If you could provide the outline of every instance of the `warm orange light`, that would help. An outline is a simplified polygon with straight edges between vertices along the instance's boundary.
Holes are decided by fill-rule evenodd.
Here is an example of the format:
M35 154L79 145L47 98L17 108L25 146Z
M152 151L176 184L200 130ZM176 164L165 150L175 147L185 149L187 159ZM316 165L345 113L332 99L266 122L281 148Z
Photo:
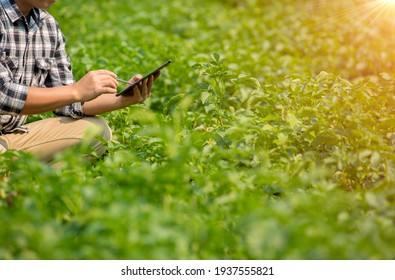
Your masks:
M395 0L379 0L379 2L380 2L387 5L395 5Z

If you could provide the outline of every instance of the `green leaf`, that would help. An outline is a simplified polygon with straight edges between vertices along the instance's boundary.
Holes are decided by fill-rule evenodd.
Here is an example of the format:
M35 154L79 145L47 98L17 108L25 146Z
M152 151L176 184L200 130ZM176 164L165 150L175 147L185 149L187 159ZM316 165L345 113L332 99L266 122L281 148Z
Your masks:
M288 136L287 135L283 133L279 133L277 137L278 141L279 146L280 145L284 145L287 142L288 138Z
M286 116L287 121L292 129L296 129L295 128L299 123L299 121L296 116L292 113L288 112L287 117Z
M200 98L202 103L205 104L206 104L211 95L209 92L205 91L206 92L202 92Z
M218 62L220 61L220 55L217 53L213 53L213 57L217 63Z
M377 152L373 152L370 160L372 166L375 168L379 167L381 163L381 157L379 153Z

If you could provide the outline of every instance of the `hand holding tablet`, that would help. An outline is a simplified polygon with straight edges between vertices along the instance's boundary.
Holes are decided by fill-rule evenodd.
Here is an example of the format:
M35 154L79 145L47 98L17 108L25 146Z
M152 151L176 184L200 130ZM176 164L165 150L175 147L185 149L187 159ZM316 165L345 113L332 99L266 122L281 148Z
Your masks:
M168 61L158 67L152 71L148 74L144 76L140 79L134 82L128 82L124 80L117 78L118 81L124 82L128 84L128 86L124 89L115 95L118 96L119 96L127 93L133 90L133 88L137 85L142 81L148 78L152 75L154 75L160 71L162 69L166 67L171 63L172 63L172 60L168 60Z

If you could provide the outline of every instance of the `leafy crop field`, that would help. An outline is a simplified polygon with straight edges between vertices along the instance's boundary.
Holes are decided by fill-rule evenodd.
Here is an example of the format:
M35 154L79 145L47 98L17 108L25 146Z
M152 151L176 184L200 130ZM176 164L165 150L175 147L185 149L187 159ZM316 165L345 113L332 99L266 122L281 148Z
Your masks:
M175 59L174 64L167 68L156 83L150 100L143 104L105 115L113 130L114 140L107 143L109 153L92 164L81 160L80 152L88 152L85 144L58 156L65 162L62 168L54 170L27 154L10 152L0 156L0 259L395 259L395 253L395 19L395 8L385 1L375 0L235 0L167 1L87 0L83 1L61 0L49 10L57 19L67 39L68 50L77 80L87 71L100 68L110 69L125 79L136 73L144 73L168 59ZM30 120L49 116L39 115Z

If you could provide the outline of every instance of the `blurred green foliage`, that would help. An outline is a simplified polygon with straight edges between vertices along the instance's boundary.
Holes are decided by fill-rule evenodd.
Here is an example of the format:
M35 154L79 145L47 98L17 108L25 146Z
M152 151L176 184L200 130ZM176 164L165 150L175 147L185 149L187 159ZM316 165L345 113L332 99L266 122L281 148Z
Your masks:
M176 62L165 70L155 85L152 97L146 103L105 115L113 129L114 140L108 144L108 154L93 165L81 162L78 153L89 152L84 145L58 155L65 165L56 171L27 154L12 151L0 156L0 259L393 259L395 255L394 234L395 198L394 39L392 35L395 25L392 8L383 9L369 1L286 0L166 1L86 0L76 4L70 0L62 0L49 10L57 19L67 39L67 46L77 79L92 69L107 68L126 79L136 73L145 73L170 58Z

